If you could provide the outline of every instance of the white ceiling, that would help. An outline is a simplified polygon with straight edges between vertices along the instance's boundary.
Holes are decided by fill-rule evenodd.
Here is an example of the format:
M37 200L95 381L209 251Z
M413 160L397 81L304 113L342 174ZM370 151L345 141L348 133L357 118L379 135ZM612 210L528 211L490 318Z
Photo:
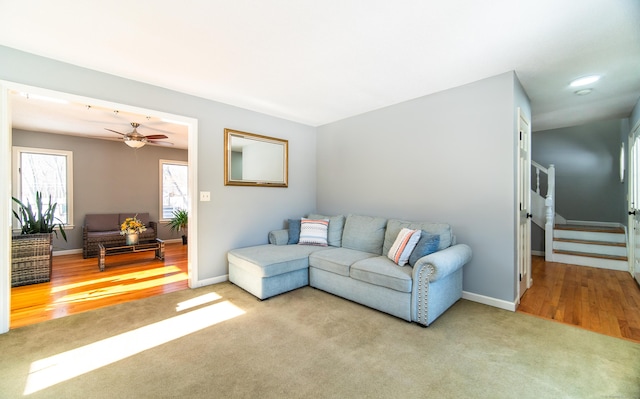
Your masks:
M134 122L140 124L136 131L146 136L153 135L166 135L167 139L153 140L161 144L155 144L150 141L147 145L159 145L182 149L188 149L188 128L186 124L164 119L160 116L152 114L146 115L125 110L106 107L102 102L82 101L75 99L64 99L56 96L20 92L11 92L12 128L17 129L103 139L115 141L123 141L123 136L112 132L107 129L119 132L124 134L132 132Z
M444 0L262 0L181 0L112 0L103 2L62 0L0 0L0 44L24 51L221 102L316 126L514 70L532 101L534 131L582 124L596 120L627 117L640 96L640 2L636 0ZM596 73L603 76L588 96L577 96L568 84L573 78ZM119 128L113 130L126 131L129 120L124 120Z

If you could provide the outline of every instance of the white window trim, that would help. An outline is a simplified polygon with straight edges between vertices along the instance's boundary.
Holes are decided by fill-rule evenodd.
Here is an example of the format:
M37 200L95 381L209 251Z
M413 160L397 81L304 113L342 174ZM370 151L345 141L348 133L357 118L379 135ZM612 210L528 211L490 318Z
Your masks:
M21 158L20 154L24 152L27 153L33 153L53 155L65 156L67 160L67 169L66 174L67 182L67 203L68 207L67 211L68 223L64 224L63 227L66 231L74 228L73 217L73 152L71 151L51 149L13 146L12 151L13 168L12 169L12 179L13 183L12 196L18 198L20 197L21 189L21 180L19 172ZM12 226L14 230L20 230L14 217L12 217Z
M167 223L172 219L163 218L164 213L163 210L163 164L181 165L189 167L189 161L180 161L174 160L160 159L159 162L159 219L159 223ZM187 194L189 191L187 187Z

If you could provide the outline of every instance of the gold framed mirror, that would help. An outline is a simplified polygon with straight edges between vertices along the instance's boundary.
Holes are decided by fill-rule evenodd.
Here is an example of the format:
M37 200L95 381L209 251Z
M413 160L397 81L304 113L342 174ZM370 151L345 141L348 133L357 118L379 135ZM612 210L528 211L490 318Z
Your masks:
M225 185L273 187L288 187L288 140L281 139L265 136L229 129L224 130L224 163Z

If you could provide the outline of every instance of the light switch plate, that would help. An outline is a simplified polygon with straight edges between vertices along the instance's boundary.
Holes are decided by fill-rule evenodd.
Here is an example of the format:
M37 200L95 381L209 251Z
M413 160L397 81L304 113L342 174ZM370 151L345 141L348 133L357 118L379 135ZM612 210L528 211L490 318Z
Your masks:
M200 194L200 201L210 201L211 199L211 197L210 192L206 191L201 191Z

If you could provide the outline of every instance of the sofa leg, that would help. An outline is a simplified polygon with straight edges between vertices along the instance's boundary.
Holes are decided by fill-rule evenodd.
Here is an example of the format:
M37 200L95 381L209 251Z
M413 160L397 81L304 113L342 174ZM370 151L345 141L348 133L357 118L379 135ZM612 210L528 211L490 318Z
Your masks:
M427 328L428 326L421 323L416 322L417 325L423 328Z

